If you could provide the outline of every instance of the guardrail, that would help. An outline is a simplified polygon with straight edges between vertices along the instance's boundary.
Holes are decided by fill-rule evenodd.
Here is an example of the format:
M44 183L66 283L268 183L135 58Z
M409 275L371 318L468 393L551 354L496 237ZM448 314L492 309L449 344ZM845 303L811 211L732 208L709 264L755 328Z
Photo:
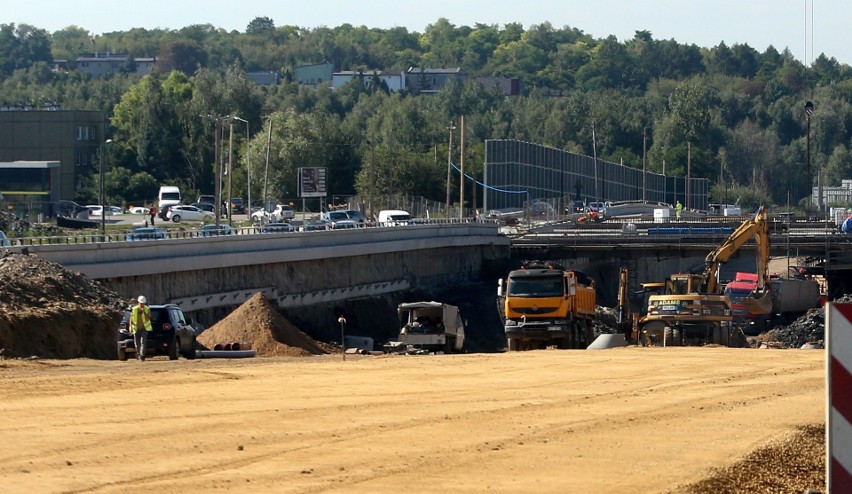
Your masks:
M236 235L282 235L305 234L321 234L327 231L357 231L366 228L403 228L407 226L451 224L484 223L497 224L492 220L484 220L449 218L451 219L414 219L404 224L395 224L373 223L354 229L306 229L306 225L294 225L294 232L263 232L265 225L256 225L244 227L233 227L234 234L218 232L205 232L198 229L151 227L149 228L161 228L163 232L134 234L134 230L141 227L133 226L124 232L103 234L90 231L74 235L64 235L29 237L8 237L10 246L64 245L127 242L153 242L177 239L218 237ZM132 234L138 238L131 238Z

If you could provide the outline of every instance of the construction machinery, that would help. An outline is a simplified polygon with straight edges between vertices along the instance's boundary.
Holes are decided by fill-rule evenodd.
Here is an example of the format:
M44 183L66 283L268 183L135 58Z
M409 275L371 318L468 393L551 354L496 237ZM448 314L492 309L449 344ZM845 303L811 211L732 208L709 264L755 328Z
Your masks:
M704 273L674 273L663 283L643 283L647 301L647 313L636 322L633 335L641 344L650 345L720 344L730 346L742 346L746 343L742 332L733 321L730 298L722 292L718 277L720 265L724 263L753 237L755 241L756 267L757 278L754 289L740 301L744 308L753 314L769 314L773 308L767 271L769 258L769 238L766 210L761 207L753 216L747 219L727 237L721 245L706 256Z
M465 337L464 325L457 306L433 301L422 301L398 304L398 315L402 326L397 341L386 344L384 349L388 353L457 353L462 351Z
M594 282L581 272L567 269L555 263L524 263L521 269L511 271L505 281L501 279L498 286L498 302L503 319L508 349L512 351L539 349L554 345L560 348L586 348L593 340L593 322L596 318L596 294Z
M733 318L735 322L739 322L744 332L750 335L756 335L779 324L787 324L804 314L809 310L818 306L821 296L819 283L811 279L787 279L771 276L770 280L772 307L771 312L751 312L742 302L750 299L750 295L757 286L758 278L757 274L738 272L733 280L725 286L724 293L730 298Z

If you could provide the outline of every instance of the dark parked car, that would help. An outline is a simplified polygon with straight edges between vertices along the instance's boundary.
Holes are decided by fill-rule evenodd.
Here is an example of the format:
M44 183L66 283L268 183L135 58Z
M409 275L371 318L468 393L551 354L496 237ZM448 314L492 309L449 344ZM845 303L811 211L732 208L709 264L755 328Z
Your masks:
M57 202L56 209L56 215L69 218L78 218L87 219L89 210L85 207L73 201L65 200Z
M191 204L191 205L203 211L206 211L215 214L215 205L216 204L212 203L199 202ZM226 219L227 215L227 209L223 206L220 210L221 217Z
M361 226L367 225L367 219L364 214L357 210L344 210L343 212L347 214L350 219L356 222Z
M231 209L234 214L245 214L245 207L242 199L238 197L234 197L230 199Z
M572 213L584 213L586 209L586 205L584 201L580 200L573 200L571 203L567 212Z
M165 305L150 305L152 324L152 331L148 333L146 348L146 357L157 355L167 355L170 360L176 360L180 356L189 359L195 358L196 332L190 323L186 319L180 307L174 304ZM118 328L117 339L117 354L119 360L127 360L129 354L136 354L134 339L129 329L129 323L131 312L131 307L127 307Z

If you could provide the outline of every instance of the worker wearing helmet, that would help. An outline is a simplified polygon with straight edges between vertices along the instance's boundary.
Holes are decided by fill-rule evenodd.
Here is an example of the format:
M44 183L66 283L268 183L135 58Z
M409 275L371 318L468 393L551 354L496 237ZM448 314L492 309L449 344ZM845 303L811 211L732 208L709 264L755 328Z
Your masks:
M152 331L151 316L151 312L145 296L140 295L137 300L138 304L133 307L131 311L129 326L130 330L134 337L134 342L138 361L144 361L145 357L145 352L148 332Z

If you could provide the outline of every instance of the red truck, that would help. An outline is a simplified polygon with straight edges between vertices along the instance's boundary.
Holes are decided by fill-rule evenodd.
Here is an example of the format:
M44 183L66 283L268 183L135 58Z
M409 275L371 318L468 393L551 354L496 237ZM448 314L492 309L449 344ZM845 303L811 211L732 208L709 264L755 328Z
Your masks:
M757 287L757 274L737 272L733 281L729 282L725 288L724 293L730 298L732 313L734 320L740 322L743 330L747 334L756 335L778 324L786 324L799 317L810 309L819 306L820 288L818 281L803 279L784 279L776 277L771 277L772 312L768 314L755 314L748 311L741 302Z

